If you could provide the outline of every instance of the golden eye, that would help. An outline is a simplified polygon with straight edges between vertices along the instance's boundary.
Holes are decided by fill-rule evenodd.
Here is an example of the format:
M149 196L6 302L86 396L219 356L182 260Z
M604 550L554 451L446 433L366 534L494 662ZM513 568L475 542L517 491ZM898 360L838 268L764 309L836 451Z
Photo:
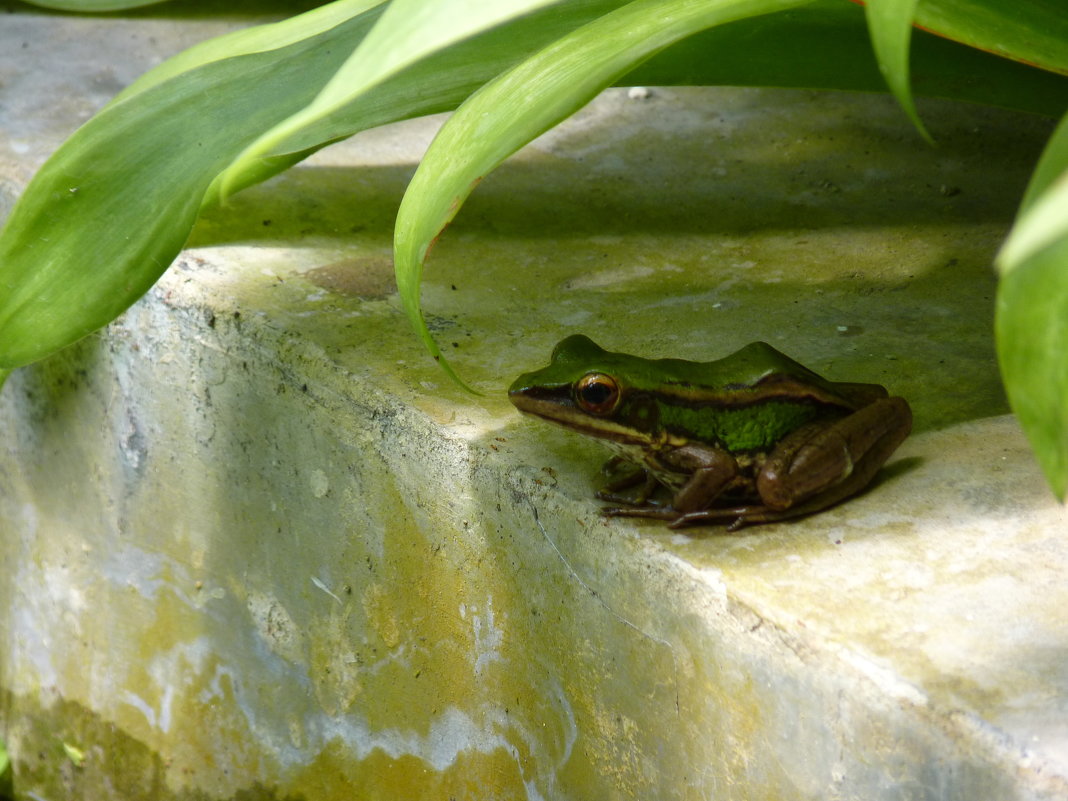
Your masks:
M577 405L586 412L596 415L606 415L615 410L620 398L620 392L619 387L615 379L608 375L594 372L587 374L577 381L574 387L574 395Z

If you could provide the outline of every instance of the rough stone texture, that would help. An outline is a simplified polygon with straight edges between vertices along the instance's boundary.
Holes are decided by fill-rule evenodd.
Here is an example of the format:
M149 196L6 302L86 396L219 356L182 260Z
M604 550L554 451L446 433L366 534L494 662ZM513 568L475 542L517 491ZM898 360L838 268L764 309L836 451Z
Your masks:
M899 799L1056 798L1068 794L1066 513L1051 500L1000 391L991 343L992 256L1051 124L1033 118L947 103L920 105L940 147L927 149L888 98L798 92L654 89L644 98L612 91L487 178L434 251L423 296L435 332L482 398L464 396L422 354L399 311L390 268L390 226L406 182L439 120L422 120L366 133L206 215L183 255L147 298L105 332L12 377L0 396L0 732L13 754L16 792L32 798L638 798ZM918 428L870 493L808 520L729 535L601 519L591 498L603 453L568 433L518 418L501 393L512 375L545 361L555 340L580 329L617 350L708 359L761 337L834 379L883 382L913 402ZM219 24L149 15L90 21L19 10L0 19L0 212L69 130L141 70ZM60 74L50 52L76 41Z

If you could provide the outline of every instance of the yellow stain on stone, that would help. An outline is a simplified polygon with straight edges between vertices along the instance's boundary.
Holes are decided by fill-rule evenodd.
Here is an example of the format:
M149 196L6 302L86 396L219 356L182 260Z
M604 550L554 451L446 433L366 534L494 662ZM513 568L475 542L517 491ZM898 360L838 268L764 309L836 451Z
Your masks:
M400 635L396 614L390 596L379 582L368 586L363 594L363 606L369 625L378 635L387 648L396 648L400 641Z
M434 769L423 760L411 755L390 756L381 750L373 750L364 760L354 761L349 751L339 742L332 742L320 755L301 771L290 786L289 793L323 801L370 801L406 799L454 799L458 801L525 801L529 798L515 760L502 748L486 753L467 751L460 752L452 764L440 771Z

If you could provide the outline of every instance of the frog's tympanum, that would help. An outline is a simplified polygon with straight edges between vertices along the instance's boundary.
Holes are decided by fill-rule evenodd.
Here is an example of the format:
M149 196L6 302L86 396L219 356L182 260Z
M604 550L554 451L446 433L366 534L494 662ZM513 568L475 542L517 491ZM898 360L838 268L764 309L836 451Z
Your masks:
M664 519L673 527L707 523L727 523L732 530L746 525L783 520L819 511L861 491L910 432L912 418L909 403L878 385L828 381L763 342L755 342L720 360L700 363L677 359L652 360L603 350L586 336L573 335L558 343L547 367L520 376L509 389L510 400L520 410L601 440L617 453L610 466L625 462L632 467L597 494L602 499L618 505L605 509L607 515Z

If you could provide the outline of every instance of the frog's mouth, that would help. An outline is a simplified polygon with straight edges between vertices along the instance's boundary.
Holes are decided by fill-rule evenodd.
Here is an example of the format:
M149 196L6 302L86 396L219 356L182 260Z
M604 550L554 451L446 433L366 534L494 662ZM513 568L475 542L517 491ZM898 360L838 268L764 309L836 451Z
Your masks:
M610 418L594 416L577 408L570 394L570 386L560 388L528 387L514 388L509 391L509 399L519 411L540 418L586 435L627 445L643 447L652 444L651 438Z

